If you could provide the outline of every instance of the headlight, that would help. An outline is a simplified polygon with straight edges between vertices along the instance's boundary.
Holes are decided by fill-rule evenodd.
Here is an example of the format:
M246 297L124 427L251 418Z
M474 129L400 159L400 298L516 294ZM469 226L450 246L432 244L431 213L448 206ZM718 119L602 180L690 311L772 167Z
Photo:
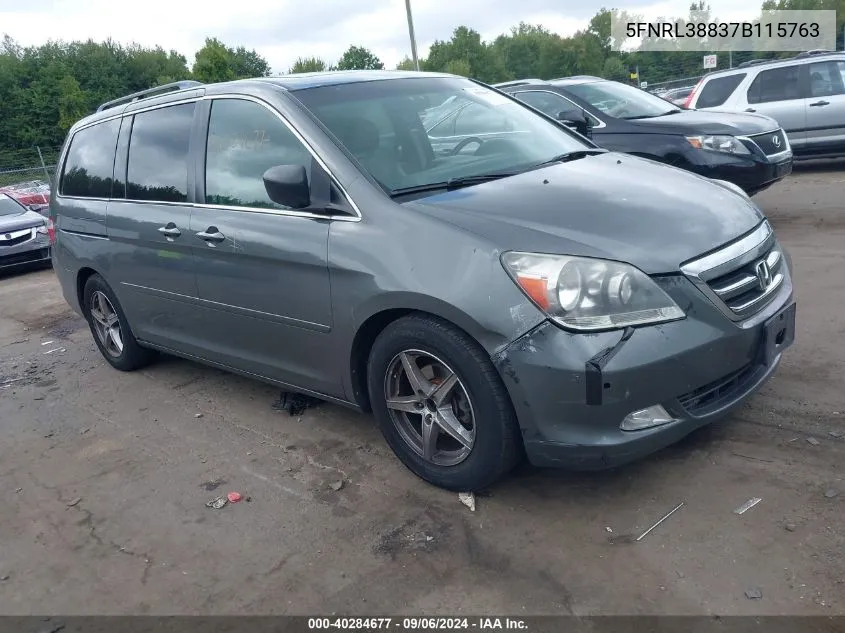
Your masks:
M740 141L735 137L728 135L715 135L711 136L700 136L686 137L688 142L697 149L740 155L747 155L751 153L749 149Z
M555 321L567 328L584 331L612 329L634 325L653 324L684 318L685 314L678 306L652 279L636 268L627 264L599 259L517 252L507 252L502 257L502 262L513 279L531 300Z

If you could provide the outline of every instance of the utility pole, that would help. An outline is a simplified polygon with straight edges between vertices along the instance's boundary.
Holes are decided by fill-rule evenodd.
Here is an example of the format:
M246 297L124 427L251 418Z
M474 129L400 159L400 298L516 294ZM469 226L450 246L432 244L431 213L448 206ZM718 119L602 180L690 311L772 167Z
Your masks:
M405 0L406 9L409 33L413 61L415 70L419 71L420 69L415 37L412 14L411 9L410 0Z

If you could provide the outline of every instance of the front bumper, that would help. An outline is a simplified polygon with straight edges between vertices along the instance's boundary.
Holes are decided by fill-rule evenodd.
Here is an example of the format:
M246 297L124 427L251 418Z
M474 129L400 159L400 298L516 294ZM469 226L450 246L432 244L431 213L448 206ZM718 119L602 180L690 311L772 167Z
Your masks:
M696 150L693 155L688 156L689 164L687 168L692 171L708 178L725 180L740 186L748 195L753 195L765 189L784 178L792 172L794 156L790 152L778 157L767 157L762 154L755 154L740 156L725 153Z
M51 250L48 236L36 232L33 227L32 232L33 236L22 242L12 245L5 245L0 240L0 270L39 263L45 263L51 260Z
M687 313L685 320L635 329L625 342L621 331L587 334L570 333L546 321L494 356L494 362L509 392L516 411L529 461L538 466L588 470L610 468L638 459L674 443L699 427L724 417L744 403L772 374L780 362L780 353L767 361L763 341L765 323L793 301L790 279L764 309L743 323L731 322L684 277L666 277L659 282ZM639 431L622 431L620 425L626 414L660 403L677 421ZM597 376L588 363L610 349L614 352Z

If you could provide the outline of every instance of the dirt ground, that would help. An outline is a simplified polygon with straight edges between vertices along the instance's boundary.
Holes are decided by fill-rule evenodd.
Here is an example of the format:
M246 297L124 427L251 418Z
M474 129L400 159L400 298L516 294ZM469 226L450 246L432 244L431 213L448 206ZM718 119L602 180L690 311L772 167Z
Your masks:
M481 498L473 514L453 495L417 480L391 455L369 417L324 404L295 417L273 408L279 390L172 357L134 374L116 372L100 358L86 325L64 303L51 270L0 276L0 614L446 614L845 614L845 390L842 376L845 369L845 213L842 208L845 162L799 166L793 177L757 197L794 259L798 306L798 337L775 377L737 416L702 430L656 456L614 472L579 474L522 468ZM207 501L233 490L252 499L215 511L204 507ZM640 542L632 539L682 501L687 504ZM754 496L763 500L740 517L733 510Z

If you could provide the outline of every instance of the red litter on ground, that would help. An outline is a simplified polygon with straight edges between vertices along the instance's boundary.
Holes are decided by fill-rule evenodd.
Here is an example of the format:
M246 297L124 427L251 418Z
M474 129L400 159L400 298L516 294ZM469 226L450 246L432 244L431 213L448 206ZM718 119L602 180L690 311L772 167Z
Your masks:
M242 496L240 493L236 492L229 492L227 495L228 501L231 503L236 503L242 500Z

